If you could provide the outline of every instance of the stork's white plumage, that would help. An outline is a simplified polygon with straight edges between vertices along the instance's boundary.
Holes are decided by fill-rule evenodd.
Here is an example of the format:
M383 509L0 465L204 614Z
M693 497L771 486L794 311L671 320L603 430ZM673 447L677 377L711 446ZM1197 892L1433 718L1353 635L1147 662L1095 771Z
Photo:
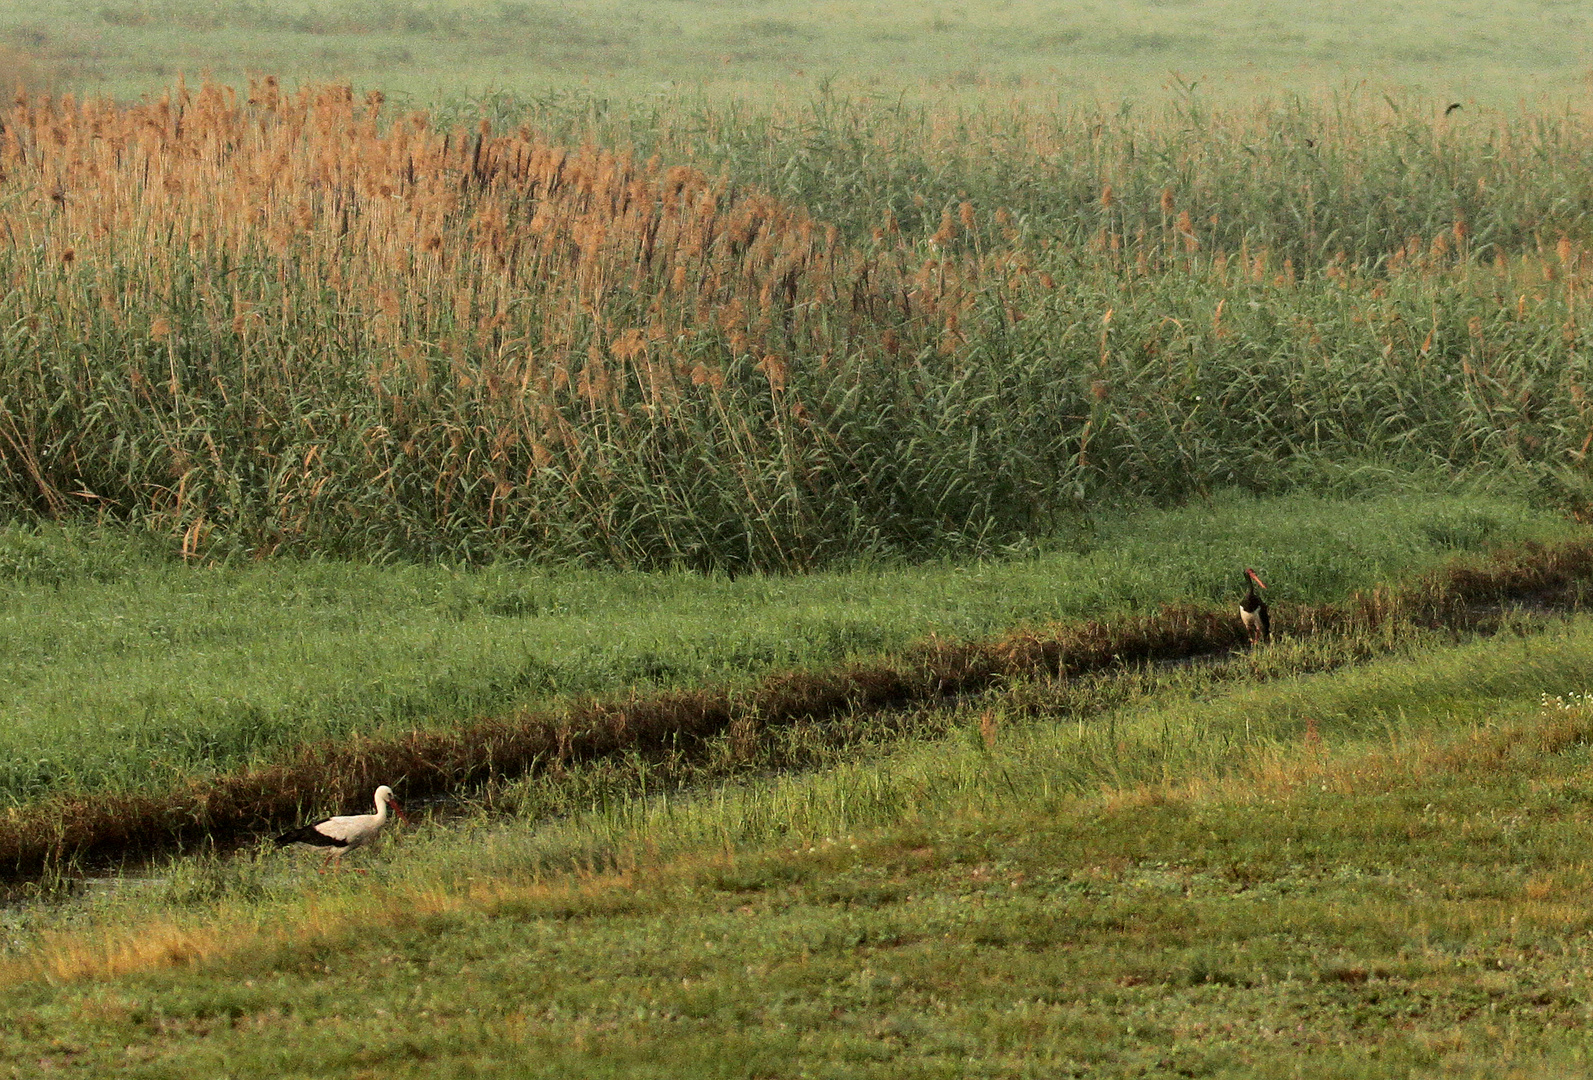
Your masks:
M372 814L331 817L299 828L276 838L274 843L278 846L299 843L331 849L321 868L323 872L335 857L340 860L343 855L374 840L387 823L389 807L402 819L402 811L390 787L383 785L376 790L374 797L376 812Z

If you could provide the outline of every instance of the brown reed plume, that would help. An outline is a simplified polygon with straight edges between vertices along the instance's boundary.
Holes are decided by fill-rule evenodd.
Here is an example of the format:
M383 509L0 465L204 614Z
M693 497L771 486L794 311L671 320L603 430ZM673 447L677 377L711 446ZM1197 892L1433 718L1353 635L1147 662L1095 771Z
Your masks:
M0 225L18 242L1 274L27 307L40 342L74 342L118 364L54 367L29 391L92 409L128 450L118 463L93 458L82 436L87 419L7 417L13 446L0 475L53 516L86 504L150 522L198 551L214 530L246 530L263 550L379 520L418 537L466 521L483 534L520 534L523 548L557 548L565 526L621 563L693 560L693 528L654 512L642 530L616 528L609 508L650 486L663 506L711 496L742 514L737 541L764 565L795 566L811 559L846 451L812 421L828 412L825 395L844 395L852 358L954 343L978 273L972 252L939 250L927 261L902 239L864 251L842 243L836 230L758 191L691 168L595 148L554 146L531 131L439 130L422 114L387 117L380 94L359 99L345 86L310 86L290 94L267 78L244 95L210 84L139 105L19 97L2 117Z

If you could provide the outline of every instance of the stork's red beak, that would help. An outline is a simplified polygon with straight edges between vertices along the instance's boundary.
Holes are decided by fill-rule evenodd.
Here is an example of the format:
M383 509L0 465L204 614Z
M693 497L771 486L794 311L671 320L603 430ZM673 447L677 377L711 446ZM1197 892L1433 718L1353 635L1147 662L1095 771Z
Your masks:
M1268 588L1265 584L1252 569L1247 568L1244 573L1258 586L1263 589Z
M399 803L395 800L391 800L390 805L399 819L408 825L408 819Z

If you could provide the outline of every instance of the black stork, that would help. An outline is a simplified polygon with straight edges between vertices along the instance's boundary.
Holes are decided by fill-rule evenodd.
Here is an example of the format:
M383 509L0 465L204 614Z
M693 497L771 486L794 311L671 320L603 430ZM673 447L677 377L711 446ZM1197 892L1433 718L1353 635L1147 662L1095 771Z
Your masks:
M1270 636L1270 620L1268 606L1258 593L1257 588L1266 589L1266 585L1261 580L1253 569L1246 568L1244 572L1249 589L1240 604L1240 617L1253 642L1269 640Z

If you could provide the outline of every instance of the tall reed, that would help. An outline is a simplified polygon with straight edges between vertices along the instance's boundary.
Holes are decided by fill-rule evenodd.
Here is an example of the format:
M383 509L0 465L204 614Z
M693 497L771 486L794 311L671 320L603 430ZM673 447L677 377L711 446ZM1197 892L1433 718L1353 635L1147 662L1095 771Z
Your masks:
M1201 119L1198 131L1156 129L1162 167L1135 170L1121 131L1109 156L1100 131L1016 118L1011 143L1032 184L1074 169L1048 214L1019 174L1004 181L1016 210L925 180L934 200L895 188L838 215L845 229L751 183L729 158L712 171L482 120L467 128L386 113L380 96L314 86L289 94L268 78L246 96L212 85L136 106L17 98L0 135L0 281L0 504L19 514L108 514L179 538L188 552L214 547L480 558L509 554L644 566L799 569L845 554L977 548L1052 529L1056 518L1116 492L1175 499L1219 484L1278 490L1366 459L1408 467L1578 469L1592 441L1583 332L1588 294L1582 231L1543 241L1544 222L1585 225L1548 186L1477 187L1439 224L1394 216L1353 236L1330 226L1350 207L1400 197L1377 144L1344 119L1332 214L1310 185L1264 199L1261 191L1329 152L1301 142L1300 117ZM1580 134L1545 122L1509 131L1494 155L1570 176L1590 151ZM884 116L868 122L950 157L972 129ZM1273 132L1248 173L1230 146L1215 172L1198 153ZM1454 158L1438 121L1422 131L1436 163ZM1531 233L1501 223L1530 217L1531 198L1546 208Z

